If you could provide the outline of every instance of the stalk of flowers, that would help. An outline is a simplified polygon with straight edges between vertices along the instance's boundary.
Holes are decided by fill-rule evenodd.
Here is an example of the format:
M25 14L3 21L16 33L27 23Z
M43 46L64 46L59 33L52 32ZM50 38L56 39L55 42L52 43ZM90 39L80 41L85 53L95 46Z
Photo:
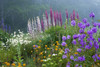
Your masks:
M47 20L47 25L49 29L49 27L48 16L47 11L45 11L46 18Z
M41 23L39 17L37 17L37 21L38 31L41 32Z
M87 35L85 32L85 28L90 26L90 24L88 23L86 18L83 19L83 24L82 22L78 23L79 29L80 27L79 34L74 34L73 36L72 45L76 47L71 48L75 51L68 52L70 51L68 50L66 50L66 49L70 49L68 48L65 49L64 55L62 57L63 59L67 59L65 58L70 59L67 61L69 61L66 65L66 67L70 67L72 66L79 67L77 66L81 67L85 65L84 64L87 66L91 66L91 62L93 65L95 61L96 62L100 60L100 55L99 57L100 54L98 54L99 44L99 39L98 37L98 41L92 36L97 33L97 29L98 28L94 27L87 31ZM65 42L62 42L62 46L64 47L66 43L65 41L66 39L65 35L64 37L63 35L62 40ZM71 25L74 26L76 25L76 22L71 22ZM70 52L71 55L69 55ZM92 54L96 53L95 54L95 55ZM87 65L85 64L88 63Z
M62 28L62 16L60 11L59 15L60 21L60 25Z
M47 30L48 28L48 21L47 23L46 18L44 14L43 13L43 18L44 26L44 30Z
M51 7L50 9L50 13L51 23L53 27L53 12Z

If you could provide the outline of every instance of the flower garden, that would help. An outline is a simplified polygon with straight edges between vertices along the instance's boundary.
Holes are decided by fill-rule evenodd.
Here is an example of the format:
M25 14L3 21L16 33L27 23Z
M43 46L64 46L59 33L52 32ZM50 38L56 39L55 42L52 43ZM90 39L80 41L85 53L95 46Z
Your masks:
M89 17L92 19L89 22L87 18L83 18L81 21L77 12L77 16L74 9L73 12L69 17L68 11L66 11L66 21L63 25L62 17L61 13L57 11L55 11L53 12L51 8L50 10L50 14L47 13L47 11L45 11L45 14L41 20L39 19L41 18L37 17L31 21L31 19L28 20L28 22L27 26L28 32L26 33L21 32L23 31L18 30L18 32L10 33L10 26L8 31L7 25L4 25L3 19L2 21L0 31L0 66L3 67L100 67L100 47L99 49L100 41L100 23L98 23L94 21L95 17L95 15L92 11L89 15Z

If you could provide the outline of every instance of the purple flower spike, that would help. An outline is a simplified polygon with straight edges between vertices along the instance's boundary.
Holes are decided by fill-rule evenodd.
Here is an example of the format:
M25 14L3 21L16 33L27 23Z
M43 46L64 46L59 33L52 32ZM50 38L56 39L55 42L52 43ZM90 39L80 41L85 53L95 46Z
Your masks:
M80 29L79 31L81 34L84 33L84 29Z
M85 56L81 56L83 57L78 57L78 60L81 61L85 61Z
M64 59L68 57L65 55L62 56L63 60Z
M79 22L79 14L77 12L77 18Z
M67 39L66 36L63 36L62 39L64 41L68 40Z
M54 17L55 27L56 25L56 12L54 10Z
M60 24L62 27L62 16L60 11L59 15L60 19Z
M41 24L42 30L44 33L44 24L42 19L41 18Z
M83 21L85 23L87 23L87 18L84 18Z
M66 44L66 42L62 42L62 46L65 46Z
M90 18L94 18L95 16L96 15L92 12L89 14Z
M100 28L100 23L98 23L98 28Z
M68 21L68 11L66 9L66 18Z
M72 20L71 22L71 26L75 26L76 24L75 20Z
M75 10L73 10L73 20L75 20Z
M50 13L51 23L53 27L53 15L52 8L50 8Z

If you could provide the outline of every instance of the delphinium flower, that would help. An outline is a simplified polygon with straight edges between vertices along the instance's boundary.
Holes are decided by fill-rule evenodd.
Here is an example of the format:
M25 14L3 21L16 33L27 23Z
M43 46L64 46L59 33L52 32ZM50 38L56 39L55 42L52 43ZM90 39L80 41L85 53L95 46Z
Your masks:
M70 57L71 60L74 60L74 56L72 54Z
M66 65L66 67L70 67L70 63L69 61Z
M81 34L84 33L84 29L80 29L79 31Z
M66 42L62 42L62 44L60 45L65 46L66 44Z
M99 49L99 45L97 41L94 41L94 46L96 50Z
M77 33L76 35L75 33L73 36L73 39L77 39L78 37Z
M77 52L81 52L82 50L83 49L79 48L78 47Z
M98 38L98 42L100 42L100 38Z
M88 21L85 25L87 27L91 26L90 25Z
M85 61L85 56L82 56L78 57L78 60L81 61Z
M67 39L70 39L72 37L69 35L67 35Z
M77 44L76 40L73 40L72 42L75 46Z
M93 33L96 33L97 32L97 28L95 27L93 27L92 30Z
M96 17L94 16L96 15L92 12L88 15L92 18Z
M98 28L100 28L100 23L98 23Z
M74 20L71 21L71 26L75 26L76 25L76 21Z
M82 30L83 29L87 28L86 27L85 24L81 25Z
M37 23L38 31L41 32L41 24L40 19L41 18L37 17Z
M98 25L95 21L93 24L94 28L95 27Z
M65 55L62 56L63 60L64 59L68 57Z
M80 22L78 23L78 27L82 28L80 27L84 24L81 22Z
M87 23L87 18L84 18L83 21L85 23Z
M64 41L68 40L67 39L66 36L63 36L62 39Z

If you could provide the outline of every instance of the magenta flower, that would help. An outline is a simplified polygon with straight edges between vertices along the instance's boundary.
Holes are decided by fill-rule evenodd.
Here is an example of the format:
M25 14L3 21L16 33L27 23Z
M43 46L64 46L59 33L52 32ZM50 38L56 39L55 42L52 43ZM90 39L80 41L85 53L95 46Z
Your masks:
M75 20L75 10L73 10L73 20Z
M60 20L60 24L62 27L62 16L60 11L59 16Z
M79 22L79 14L77 12L77 18Z
M41 20L41 26L43 33L44 31L44 24L42 18Z
M66 9L66 17L68 21L68 11Z
M75 20L72 20L71 22L71 26L75 26L76 24Z
M56 25L56 12L54 10L54 17L55 27Z
M51 23L53 27L53 15L52 8L50 8L50 13Z

